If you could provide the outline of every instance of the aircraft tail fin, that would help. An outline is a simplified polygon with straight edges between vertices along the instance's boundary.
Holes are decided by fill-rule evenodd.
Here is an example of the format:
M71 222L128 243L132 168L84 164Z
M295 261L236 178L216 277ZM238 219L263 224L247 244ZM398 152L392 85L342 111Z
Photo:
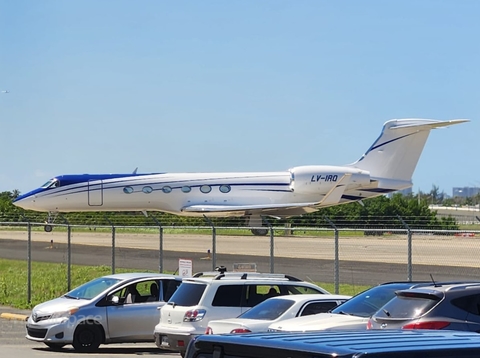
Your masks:
M369 171L371 177L378 178L385 178L410 181L419 159L431 129L467 122L469 120L461 119L441 121L422 119L394 119L386 122L379 137L361 158L348 166Z

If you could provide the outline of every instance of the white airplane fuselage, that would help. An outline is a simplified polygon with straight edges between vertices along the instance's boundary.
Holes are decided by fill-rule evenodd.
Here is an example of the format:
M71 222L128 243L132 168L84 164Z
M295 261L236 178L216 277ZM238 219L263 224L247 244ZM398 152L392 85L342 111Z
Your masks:
M174 173L152 174L128 174L118 177L79 175L60 176L53 179L58 181L58 186L25 194L23 199L17 200L16 204L26 209L51 212L112 211L159 211L188 216L243 216L247 210L254 211L261 208L268 210L280 205L286 209L293 208L298 204L312 203L312 212L319 209L313 207L316 202L320 202L347 174L351 175L343 191L351 191L372 186L369 173L355 168L328 166L303 166L280 172L222 173ZM412 184L406 182L396 182L397 188L389 188L389 192ZM69 185L62 184L72 181L78 181Z

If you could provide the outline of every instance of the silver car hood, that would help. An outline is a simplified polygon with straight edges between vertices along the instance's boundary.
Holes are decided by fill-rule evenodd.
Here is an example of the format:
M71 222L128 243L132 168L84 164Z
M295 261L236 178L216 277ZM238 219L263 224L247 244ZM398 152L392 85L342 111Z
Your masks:
M269 326L269 329L285 331L295 331L299 332L319 330L336 329L365 329L369 318L356 316L330 313L321 313L318 314L306 316L280 321Z
M64 297L60 297L37 305L33 308L32 312L46 314L58 312L62 312L75 307L81 307L89 304L92 300L74 299Z

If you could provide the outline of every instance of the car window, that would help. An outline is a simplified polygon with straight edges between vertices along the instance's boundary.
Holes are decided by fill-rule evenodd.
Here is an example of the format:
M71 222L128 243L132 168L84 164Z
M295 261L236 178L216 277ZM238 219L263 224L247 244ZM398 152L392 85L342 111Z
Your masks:
M174 302L176 306L193 306L198 305L203 294L207 286L205 283L183 282L178 288L168 301L170 303Z
M394 318L411 319L420 317L431 309L440 301L438 297L431 295L417 295L413 293L406 295L398 295L381 308L375 315L376 317L383 318Z
M289 299L269 299L257 305L240 315L239 318L255 319L262 320L272 320L276 319L286 312L294 303L294 301Z
M452 304L457 307L472 314L476 315L480 315L480 295L476 294L472 295L470 295L462 297L452 300Z
M169 279L163 279L165 280L160 280L162 281L162 285L163 295L162 297L164 301L168 301L176 291L182 282L181 280Z
M323 294L323 292L319 290L310 287L298 285L279 285L280 290L280 294L284 295L299 294Z
M336 301L323 301L321 302L312 302L307 304L303 309L300 314L300 316L305 316L310 315L327 312L338 305Z
M229 307L242 307L242 298L244 295L243 291L244 285L223 285L218 287L213 300L212 306Z
M362 317L369 317L375 313L376 311L395 296L395 291L410 287L406 284L391 284L387 285L380 285L364 291L331 310L332 313L352 315Z

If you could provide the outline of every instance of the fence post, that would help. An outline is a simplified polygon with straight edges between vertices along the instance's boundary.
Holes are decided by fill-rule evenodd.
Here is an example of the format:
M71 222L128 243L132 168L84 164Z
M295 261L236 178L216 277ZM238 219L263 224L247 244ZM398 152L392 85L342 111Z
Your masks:
M29 220L22 214L21 214L23 218L27 223L27 303L31 305L31 251L31 224Z
M112 249L111 266L112 274L115 274L115 227L111 221L109 220L107 216L105 216L106 221L111 225L112 229Z
M407 229L407 279L408 281L412 281L412 233L411 229L408 224L404 221L400 215L397 215L398 218L406 229Z
M334 230L334 284L335 294L339 294L339 234L338 229L334 223L326 216L324 216L324 219L331 225Z
M67 292L71 290L71 227L69 223L66 218L63 217L63 214L61 217L67 226Z
M159 226L159 273L163 273L163 228L160 222L154 216L150 216L155 223Z
M266 223L269 228L270 234L270 273L274 273L274 233L273 228L271 224L266 218L262 216L262 221Z
M208 224L212 227L212 271L214 271L216 267L216 228L211 220L205 215L203 215Z

